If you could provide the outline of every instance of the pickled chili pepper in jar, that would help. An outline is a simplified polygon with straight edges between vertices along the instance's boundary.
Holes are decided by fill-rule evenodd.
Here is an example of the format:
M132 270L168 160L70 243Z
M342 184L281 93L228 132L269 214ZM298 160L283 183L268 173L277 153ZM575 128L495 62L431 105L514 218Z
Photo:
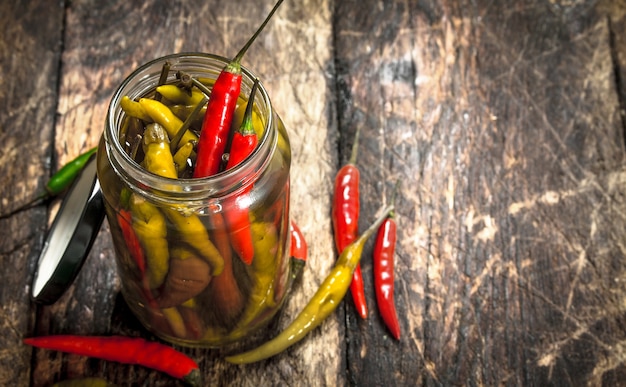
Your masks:
M98 174L113 239L124 298L132 311L147 329L163 339L176 344L203 347L220 346L243 338L267 324L280 308L288 292L271 290L289 288L291 275L284 274L290 268L289 179L291 153L287 132L260 80L254 101L247 101L256 77L242 67L242 85L236 112L241 112L250 103L254 130L259 142L246 158L235 166L213 176L193 178L200 119L179 113L181 104L187 104L187 110L206 114L206 109L193 103L205 103L197 86L182 85L177 75L186 74L210 90L217 76L230 60L207 54L185 53L164 57L143 65L129 76L116 91L109 106L104 133L98 148ZM252 239L255 246L252 259L240 256L232 241L233 226L224 220L234 212L248 216ZM164 62L170 66L165 86L156 91ZM180 140L174 149L169 145L174 137ZM241 123L233 122L229 127L238 128Z

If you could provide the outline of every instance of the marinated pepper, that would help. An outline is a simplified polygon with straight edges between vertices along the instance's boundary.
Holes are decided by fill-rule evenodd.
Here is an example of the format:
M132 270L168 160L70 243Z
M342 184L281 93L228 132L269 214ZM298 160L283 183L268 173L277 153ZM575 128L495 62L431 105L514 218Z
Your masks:
M139 102L149 116L156 122L163 126L166 130L170 137L174 137L183 124L183 123L167 106L160 102L149 98L141 98ZM197 141L198 137L190 131L187 131L180 142L185 143L191 141Z
M150 288L154 289L160 286L164 280L169 268L169 255L167 238L167 231L165 218L158 208L148 202L139 195L132 194L129 201L130 210L133 215L133 221L132 226L141 245L145 254L147 263L146 272Z
M236 338L245 335L249 327L257 318L261 317L264 310L275 307L276 303L274 297L277 263L274 257L278 248L278 241L276 229L272 223L255 222L251 225L253 237L254 249L256 253L251 265L251 275L254 279L254 285L248 297L247 303L242 315L238 323L238 328L231 332L231 337Z
M311 299L290 325L275 338L250 351L240 354L226 357L227 362L239 364L251 363L262 360L277 354L304 338L309 332L321 324L338 306L347 292L351 281L352 275L361 258L363 248L365 243L387 217L389 213L393 210L393 206L389 206L384 210L382 215L363 233L351 244L345 248L331 271Z
M160 307L165 308L177 306L191 299L204 290L211 281L210 268L206 261L200 258L195 254L187 249L179 247L171 248L169 270L162 289L159 296L156 300Z
M143 161L143 165L145 169L157 175L169 178L176 179L178 174L170 149L168 136L163 126L157 123L151 123L146 128L143 137L143 145L145 156Z

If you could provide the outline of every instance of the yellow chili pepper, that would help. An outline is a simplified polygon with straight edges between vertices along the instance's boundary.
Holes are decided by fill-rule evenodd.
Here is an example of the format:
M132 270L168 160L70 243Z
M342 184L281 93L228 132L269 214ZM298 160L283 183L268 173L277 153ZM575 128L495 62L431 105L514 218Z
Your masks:
M51 386L53 387L110 387L115 386L106 380L101 378L95 377L86 377L88 378L83 378L69 379L62 381L56 383Z
M168 84L166 85L158 86L155 91L159 93L174 104L180 104L194 106L198 104L204 97L204 93L199 90L195 88L191 89L191 92L172 84Z
M196 79L201 83L207 87L208 89L212 89L212 88L215 83L215 79L206 77L197 77ZM208 98L211 95L207 95Z
M163 127L157 123L152 123L146 127L143 138L143 147L145 155L143 162L144 168L149 171L160 176L177 179L178 173L174 163L173 157L170 151L168 136Z
M220 253L210 240L209 235L202 221L194 214L188 215L184 215L178 211L173 209L169 209L164 212L168 219L179 233L181 239L193 248L208 262L211 267L211 275L216 276L222 272L224 267L224 261Z
M276 272L277 268L276 254L278 247L278 242L277 233L274 225L270 223L254 222L251 226L253 237L253 242L255 255L251 265L251 275L253 278L253 286L248 297L247 304L237 325L237 328L231 332L230 337L237 338L245 335L251 324L265 309L275 307L276 303L274 297Z
M212 270L211 275L217 275L221 273L224 266L224 262L219 252L210 240L208 233L202 222L195 214L185 215L174 209L164 209L165 214L174 227L179 233L182 240L198 251L198 252L210 265ZM169 149L167 137L159 124L155 123L147 126L144 136L144 147L145 157L143 162L146 169L151 172L164 177L177 178L177 173L173 158Z
M146 273L150 288L154 289L160 286L163 282L169 269L169 256L165 218L158 208L148 202L140 196L133 194L129 200L129 205L130 209L133 214L133 221L132 226L145 252L147 266Z
M170 327L174 335L175 336L181 338L186 338L187 334L184 321L179 311L174 307L166 308L162 309L162 313L167 320Z
M179 175L184 172L187 166L188 159L189 159L194 149L194 143L188 142L183 145L179 147L173 157L173 160L177 171Z
M262 360L277 354L304 338L307 334L322 323L338 306L348 291L354 270L360 261L364 244L377 229L393 209L392 205L384 210L382 215L363 233L351 244L344 249L330 273L304 308L290 325L276 337L256 348L244 353L227 357L225 361L238 364L250 363Z
M123 96L120 102L120 105L124 111L127 115L133 117L138 118L146 122L152 122L153 120L147 113L141 104L136 101L132 100L127 96Z
M170 138L174 137L183 124L183 123L167 106L160 102L150 98L140 98L139 103L145 110L148 115L156 122L162 125L167 132ZM181 143L186 143L190 141L197 141L198 137L191 131L187 130L181 139Z

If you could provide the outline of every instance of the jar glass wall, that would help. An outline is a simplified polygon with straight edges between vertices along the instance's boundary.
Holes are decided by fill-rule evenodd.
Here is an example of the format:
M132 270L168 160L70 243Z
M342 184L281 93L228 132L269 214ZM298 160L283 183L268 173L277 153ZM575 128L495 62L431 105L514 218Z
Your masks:
M289 176L291 156L289 141L282 121L274 111L265 89L259 84L254 104L253 124L259 137L258 145L249 157L237 166L207 178L192 178L189 172L193 165L193 152L179 165L177 178L162 177L147 170L149 150L144 140L151 118L132 118L121 105L143 97L153 99L164 63L171 65L167 83L176 84L179 70L199 80L209 88L227 63L227 59L206 54L184 53L157 59L137 69L119 86L110 103L103 136L98 151L98 174L113 239L123 295L130 308L146 328L162 338L177 344L193 346L218 346L244 338L266 324L280 308L289 289L292 276L289 258ZM239 125L255 76L244 67L241 94L232 129ZM191 106L161 97L161 102L182 121L191 110ZM250 237L252 252L247 254L237 241L237 234ZM200 124L192 124L192 132L201 130Z

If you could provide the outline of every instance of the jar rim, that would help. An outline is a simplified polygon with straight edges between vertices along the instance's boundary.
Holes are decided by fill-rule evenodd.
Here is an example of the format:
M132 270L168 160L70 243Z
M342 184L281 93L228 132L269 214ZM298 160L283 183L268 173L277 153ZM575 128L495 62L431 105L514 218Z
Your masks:
M274 128L274 113L268 93L259 79L255 100L264 119L265 128L257 146L249 156L236 166L208 177L171 179L154 174L146 170L140 165L124 150L119 137L120 126L125 115L119 103L123 97L136 88L139 95L148 93L156 88L162 65L166 60L171 63L171 74L175 74L176 69L210 76L209 70L213 70L216 77L231 60L218 55L199 52L183 52L167 55L148 61L131 72L114 92L107 110L105 125L105 140L107 156L117 175L127 182L129 186L141 190L144 195L160 201L167 200L177 202L181 200L192 201L214 197L223 197L254 181L276 146L276 134ZM242 65L242 94L245 89L250 90L257 76L249 69ZM186 66L203 65L202 69L195 68L192 72Z

